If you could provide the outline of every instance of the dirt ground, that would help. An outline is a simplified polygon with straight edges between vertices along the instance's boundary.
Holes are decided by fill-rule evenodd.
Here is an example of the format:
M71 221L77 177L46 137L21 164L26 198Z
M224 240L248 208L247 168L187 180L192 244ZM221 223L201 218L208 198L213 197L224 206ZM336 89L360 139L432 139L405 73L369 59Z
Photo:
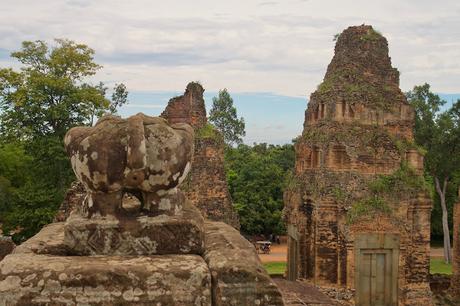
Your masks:
M259 254L259 257L263 263L274 262L286 262L287 260L287 244L281 244L279 245L275 243L271 245L271 250L270 254ZM443 249L441 248L431 248L431 252L430 256L433 258L442 258L443 256Z

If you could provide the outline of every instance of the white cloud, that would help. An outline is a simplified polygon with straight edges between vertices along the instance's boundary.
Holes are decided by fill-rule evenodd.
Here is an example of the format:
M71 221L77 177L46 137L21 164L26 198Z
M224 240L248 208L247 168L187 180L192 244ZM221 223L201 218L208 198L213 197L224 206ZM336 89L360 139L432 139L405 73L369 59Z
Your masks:
M181 90L189 80L201 80L208 91L225 87L238 92L268 91L293 96L308 96L321 80L333 53L332 36L350 25L365 23L372 24L389 39L391 55L395 66L402 72L401 83L404 91L421 82L431 83L434 90L441 92L457 92L460 79L460 49L458 43L460 35L460 2L453 0L438 2L423 0L400 1L396 0L378 1L301 1L296 0L274 1L269 0L199 1L129 1L49 0L35 1L17 0L3 3L0 13L0 50L15 50L23 40L45 39L49 41L57 37L65 37L87 44L96 50L97 60L105 67L96 77L109 83L124 82L130 90ZM4 52L0 58L5 63Z

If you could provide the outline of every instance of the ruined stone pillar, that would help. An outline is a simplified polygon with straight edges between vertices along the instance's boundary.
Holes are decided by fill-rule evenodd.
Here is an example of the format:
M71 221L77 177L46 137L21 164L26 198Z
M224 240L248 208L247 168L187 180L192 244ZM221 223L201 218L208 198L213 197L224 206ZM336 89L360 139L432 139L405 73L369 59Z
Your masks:
M451 290L454 296L460 299L460 187L459 190L459 199L454 206L453 219L453 255L452 259L453 267L453 273L451 281Z

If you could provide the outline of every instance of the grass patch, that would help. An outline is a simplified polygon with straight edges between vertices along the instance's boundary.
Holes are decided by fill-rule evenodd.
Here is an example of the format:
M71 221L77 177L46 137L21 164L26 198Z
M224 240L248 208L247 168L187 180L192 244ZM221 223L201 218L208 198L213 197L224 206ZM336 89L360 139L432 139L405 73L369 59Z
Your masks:
M284 274L284 273L286 269L286 262L269 262L267 263L263 263L264 267L269 275L275 275Z
M431 258L430 263L430 273L433 274L439 273L440 274L452 274L452 265L450 264L446 264L444 260L443 259Z

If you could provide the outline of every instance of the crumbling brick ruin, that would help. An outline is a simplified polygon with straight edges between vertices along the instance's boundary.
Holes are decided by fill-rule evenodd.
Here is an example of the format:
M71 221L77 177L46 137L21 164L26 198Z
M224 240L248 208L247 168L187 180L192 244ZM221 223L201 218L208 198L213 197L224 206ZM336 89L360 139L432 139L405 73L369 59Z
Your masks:
M290 279L310 279L320 286L333 286L349 289L358 305L431 305L430 290L428 281L431 201L421 174L423 169L423 156L414 143L413 138L414 112L399 87L399 71L391 66L387 40L370 26L362 25L347 28L338 36L333 59L329 65L323 81L311 96L305 114L304 131L295 144L296 157L295 174L285 193L285 206L284 213L288 229L288 263L287 274Z
M205 221L198 209L187 199L179 188L190 170L194 141L194 131L190 125L183 123L170 124L163 118L147 116L141 113L126 119L110 115L102 117L94 127L74 127L67 133L64 141L75 175L84 187L84 200L68 202L76 206L64 222L55 222L43 228L39 233L16 248L0 262L0 305L179 305L224 306L243 305L280 306L284 304L280 292L263 267L252 244L239 234L237 230L223 222ZM126 192L140 199L140 206L125 206ZM76 189L74 193L69 193L67 199L80 198Z
M188 84L184 95L177 97L171 99L161 116L167 119L171 123L188 123L195 129L195 149L192 161L192 169L182 188L192 203L199 208L205 218L217 221L222 221L238 229L240 228L238 216L234 210L231 197L228 188L224 168L224 146L223 139L219 132L212 127L207 121L205 105L203 97L204 89L199 83L193 82Z

